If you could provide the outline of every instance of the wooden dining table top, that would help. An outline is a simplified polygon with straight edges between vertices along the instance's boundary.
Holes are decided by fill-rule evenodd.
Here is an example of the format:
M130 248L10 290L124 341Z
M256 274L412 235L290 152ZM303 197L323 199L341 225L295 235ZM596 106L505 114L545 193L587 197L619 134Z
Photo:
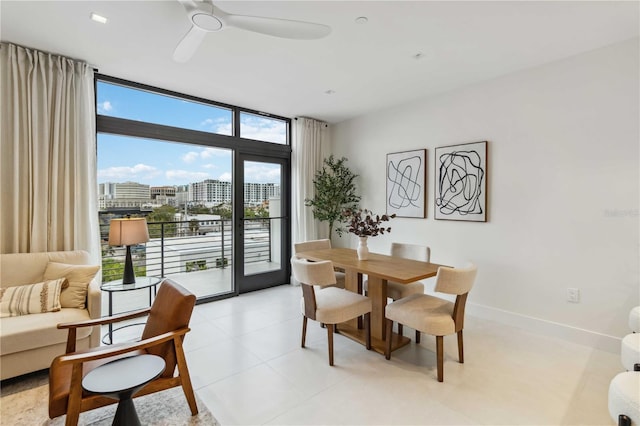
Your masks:
M310 260L319 261L328 260L332 261L334 266L364 274L373 275L387 280L405 284L436 276L438 268L442 265L369 252L369 260L358 260L357 250L346 248L331 248L327 249L299 252L296 256Z

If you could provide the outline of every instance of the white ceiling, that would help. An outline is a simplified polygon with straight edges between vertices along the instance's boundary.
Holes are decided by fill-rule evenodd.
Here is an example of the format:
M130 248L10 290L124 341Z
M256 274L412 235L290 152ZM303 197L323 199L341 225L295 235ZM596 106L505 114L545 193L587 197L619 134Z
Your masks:
M228 13L273 17L321 23L332 27L332 33L324 39L307 41L281 39L232 28L208 34L194 57L184 65L174 62L171 57L177 43L190 27L183 8L177 1L0 1L1 40L85 60L98 68L100 73L226 103L288 117L308 116L334 123L372 111L566 57L639 36L639 3L635 1L620 2L534 1L511 2L399 1L221 1L214 3ZM106 26L89 20L91 11L109 17ZM356 24L354 19L361 16L368 17L368 24ZM413 59L416 53L422 53L422 59Z

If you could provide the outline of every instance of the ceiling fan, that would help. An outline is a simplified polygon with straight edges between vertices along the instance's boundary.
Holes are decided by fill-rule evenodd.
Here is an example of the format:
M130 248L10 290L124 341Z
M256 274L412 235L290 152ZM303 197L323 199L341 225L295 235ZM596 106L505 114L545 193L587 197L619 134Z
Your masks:
M192 26L175 48L173 55L173 59L178 62L185 62L189 60L198 48L207 33L220 31L227 27L233 27L259 33L282 38L307 40L325 37L331 32L331 28L325 25L307 22L265 17L238 15L228 13L214 6L211 0L178 0L185 9Z

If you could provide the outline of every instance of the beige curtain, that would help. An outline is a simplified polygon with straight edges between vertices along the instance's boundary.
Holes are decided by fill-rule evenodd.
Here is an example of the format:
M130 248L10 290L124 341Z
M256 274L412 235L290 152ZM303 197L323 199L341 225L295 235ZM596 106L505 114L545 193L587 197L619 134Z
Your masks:
M314 219L311 208L304 205L305 198L312 198L314 194L313 180L316 172L322 167L325 156L327 156L329 139L327 124L310 118L299 117L293 122L292 161L292 230L293 242L301 242L321 238L328 238L328 225Z
M100 259L99 233L97 209L95 113L93 69L85 63L3 42L0 47L0 122L1 126L0 175L1 183L0 252L5 253L85 249L96 260Z

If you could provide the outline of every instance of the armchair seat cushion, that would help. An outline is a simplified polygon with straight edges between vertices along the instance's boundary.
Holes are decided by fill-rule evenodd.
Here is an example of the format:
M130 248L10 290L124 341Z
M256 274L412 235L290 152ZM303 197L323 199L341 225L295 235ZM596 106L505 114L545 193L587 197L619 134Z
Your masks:
M629 315L629 326L632 331L636 333L640 333L640 306L635 306L637 307L632 308Z
M57 324L62 323L86 320L90 319L88 311L70 308L62 308L60 311L19 316L15 317L3 318L0 333L1 342L0 353L4 355L57 344L66 344L68 332L57 328ZM85 338L91 334L91 328L78 329L78 339Z
M631 333L626 336L622 339L621 346L621 360L624 367L627 371L634 371L634 364L640 363L640 333Z
M443 336L455 333L455 323L452 317L454 306L452 302L436 297L424 294L416 294L400 299L386 306L386 312L385 314L387 318L425 333L437 336Z
M315 293L317 306L316 313L316 320L326 324L335 324L346 321L370 312L372 308L372 304L370 299L359 294L335 287L326 287ZM304 297L301 301L301 310L304 316Z
M626 415L631 418L632 425L637 425L640 421L640 396L638 390L640 387L640 372L631 371L620 373L615 376L610 383L608 395L608 406L611 417L616 423L618 420L618 416L622 414Z

